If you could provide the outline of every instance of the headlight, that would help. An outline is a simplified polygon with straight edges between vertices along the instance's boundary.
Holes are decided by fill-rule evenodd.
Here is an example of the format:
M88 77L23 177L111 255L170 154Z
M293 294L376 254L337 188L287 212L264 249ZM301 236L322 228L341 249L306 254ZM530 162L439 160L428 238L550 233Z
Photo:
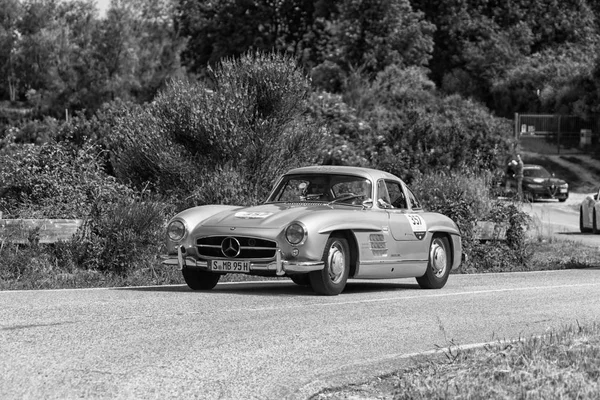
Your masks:
M569 187L568 183L566 183L559 186L562 188L568 188Z
M167 228L167 234L170 240L175 241L179 241L185 237L186 233L186 228L183 222L178 220L177 220L170 223Z
M305 238L307 233L304 227L299 223L293 223L287 227L285 231L285 235L286 239L289 243L293 245L297 245L303 242Z

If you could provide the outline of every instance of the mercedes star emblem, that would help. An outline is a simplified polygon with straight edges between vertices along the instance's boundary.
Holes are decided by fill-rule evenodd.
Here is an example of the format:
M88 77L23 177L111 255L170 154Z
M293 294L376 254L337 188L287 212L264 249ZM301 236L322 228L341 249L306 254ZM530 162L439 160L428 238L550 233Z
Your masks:
M239 241L233 237L227 237L222 241L221 246L221 251L226 257L233 258L237 257L239 255L241 248Z

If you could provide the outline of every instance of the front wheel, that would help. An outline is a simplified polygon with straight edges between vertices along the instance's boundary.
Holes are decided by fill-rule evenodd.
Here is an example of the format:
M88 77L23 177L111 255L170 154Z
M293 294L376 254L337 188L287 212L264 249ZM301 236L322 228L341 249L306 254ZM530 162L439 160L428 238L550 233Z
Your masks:
M451 268L451 255L449 242L447 237L439 236L434 236L432 239L429 250L429 259L426 274L416 279L420 287L426 289L440 289L446 284Z
M350 263L350 254L348 242L345 238L334 236L328 239L325 247L323 256L324 266L322 270L310 272L309 277L312 288L317 294L326 295L337 295L341 293L345 287L349 275Z
M184 279L187 285L193 290L210 290L214 288L218 282L220 278L221 274L216 274L209 272L196 269L184 268L182 271Z

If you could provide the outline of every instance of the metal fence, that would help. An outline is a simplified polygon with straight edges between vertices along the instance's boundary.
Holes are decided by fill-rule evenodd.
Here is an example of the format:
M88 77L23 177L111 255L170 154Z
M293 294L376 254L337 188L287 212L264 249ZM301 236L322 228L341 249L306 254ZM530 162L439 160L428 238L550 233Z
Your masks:
M545 114L520 114L516 113L514 121L515 125L515 136L524 150L547 154L568 154L590 152L594 146L598 144L599 120L596 118L588 122L576 116Z

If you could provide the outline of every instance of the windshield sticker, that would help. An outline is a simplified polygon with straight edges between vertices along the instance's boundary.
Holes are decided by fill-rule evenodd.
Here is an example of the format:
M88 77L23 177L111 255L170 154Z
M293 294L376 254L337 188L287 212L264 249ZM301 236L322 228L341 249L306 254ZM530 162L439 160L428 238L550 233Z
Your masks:
M274 213L270 212L247 212L243 211L241 212L237 212L234 216L238 218L249 219L263 219L268 217L272 215Z
M412 230L417 239L422 240L426 235L427 228L425 220L421 216L417 214L405 214L408 220Z

